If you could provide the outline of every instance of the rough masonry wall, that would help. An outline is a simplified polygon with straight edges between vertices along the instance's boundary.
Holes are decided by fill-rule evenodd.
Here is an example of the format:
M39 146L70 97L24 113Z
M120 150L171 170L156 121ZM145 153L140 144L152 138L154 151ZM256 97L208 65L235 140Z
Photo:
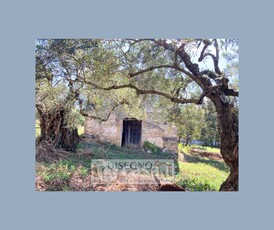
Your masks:
M156 125L151 122L147 121L143 121L142 128L142 144L146 141L153 143L159 147L162 148L164 147L163 138L165 130Z
M123 119L126 119L125 115L115 116L113 113L106 122L99 122L96 120L90 119L86 119L85 124L85 134L91 135L96 139L102 142L106 142L121 146L122 133L123 123ZM170 127L169 125L152 121L147 120L142 122L142 145L146 141L153 143L159 147L175 152L177 152L177 131L176 127Z
M176 127L168 125L169 124L158 123L151 121L144 121L143 124L143 135L142 133L143 138L143 142L146 141L153 143L159 147L162 148L175 152L177 152L178 139L177 135L177 131Z
M121 145L122 125L123 120L119 120L113 115L111 115L108 120L104 122L100 122L96 120L92 119L86 119L85 124L85 134L93 135L94 139L96 139L102 142L108 142L119 146Z

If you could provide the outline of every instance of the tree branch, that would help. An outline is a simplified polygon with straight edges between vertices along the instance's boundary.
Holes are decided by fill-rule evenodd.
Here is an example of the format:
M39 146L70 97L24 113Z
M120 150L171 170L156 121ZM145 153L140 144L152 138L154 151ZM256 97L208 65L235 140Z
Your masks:
M204 53L208 46L212 44L211 43L209 40L203 40L204 46L201 52L200 56L198 60L200 63L204 58L205 57Z
M98 116L92 115L87 112L83 109L82 102L81 98L79 101L80 109L80 114L86 117L87 117L98 120L103 121L107 121L114 110L119 106L124 104L128 104L128 102L124 99L120 102L119 103L115 103L115 104L110 110L105 118L100 117Z
M210 44L211 46L211 42L207 40L202 41L204 42L204 46L201 52L200 56L198 60L199 62L203 61L203 60L206 56L210 56L212 58L214 66L214 69L217 74L221 75L222 73L219 68L219 49L217 39L214 39L214 44L216 52L216 56L210 53L205 53L205 51Z
M232 96L239 97L239 92L234 90L235 89L230 89L227 88L222 90L225 94L227 96Z
M162 65L158 66L153 66L143 70L133 73L131 73L129 74L130 78L134 78L133 77L149 71L151 71L155 69L164 68L174 68L174 66L170 65Z
M182 99L175 97L167 93L151 89L152 90L143 90L132 84L120 85L118 86L114 85L109 87L105 87L99 86L99 85L89 81L84 81L82 78L82 81L79 77L76 81L78 82L82 82L89 85L93 86L97 89L100 89L108 91L111 90L115 90L125 88L131 88L135 90L137 95L146 94L150 94L159 95L167 98L176 103L183 103L181 104L189 103L199 104L199 99L186 99L182 98Z
M202 89L204 89L212 85L209 79L203 78L201 76L198 65L191 62L190 56L188 55L184 49L184 48L187 43L187 41L181 41L180 47L176 49L176 47L175 46L171 44L166 42L166 40L161 39L157 40L153 39L139 39L141 40L133 39L128 39L135 42L146 41L152 41L167 50L174 52L174 62L173 64L150 67L144 70L139 71L135 73L131 73L130 76L131 77L137 76L139 74L159 68L172 68L176 70L185 74L198 84ZM189 71L179 65L177 59L178 55L180 57Z
M99 116L89 114L83 107L83 101L80 97L80 95L79 91L73 89L73 83L71 82L80 82L76 80L69 80L69 85L70 95L68 95L68 98L72 98L71 97L79 102L80 112L81 115L87 117L98 120L103 121L107 121L109 118L112 112L119 106L124 104L128 104L128 102L124 99L120 102L119 103L115 103L113 107L111 108L106 117L103 118ZM92 107L96 110L94 106L92 104Z
M212 86L207 89L201 94L199 98L199 103L197 104L202 104L203 102L204 97L205 97L212 92L217 90L221 87L223 86L221 85L216 85Z
M183 67L179 66L177 59L179 52L181 52L184 47L186 44L184 41L178 49L174 49L176 48L170 44L168 44L163 40L159 40L159 41L151 39L141 39L139 40L135 40L133 41L139 41L137 42L144 41L150 40L148 41L153 41L159 45L170 51L174 52L174 62L171 66L171 64L166 65L154 66L148 68L137 72L135 73L131 73L129 74L130 78L131 78L140 74L160 68L171 68L176 70L185 74L198 84L201 88L204 88L201 82L199 81L197 71L197 76L196 76L190 72L184 69ZM189 63L185 65L187 66L191 66L190 69L193 69L197 70L197 66L199 65L193 64L191 63L190 65ZM190 56L186 55L185 55L186 58ZM189 60L190 62L190 58L188 58Z
M229 79L223 76L219 77L213 72L209 70L206 70L201 72L201 75L206 75L211 79L212 79L217 83L215 84L220 85L222 86L218 89L221 91L227 96L234 96L238 97L240 93L232 89L229 89L228 86Z

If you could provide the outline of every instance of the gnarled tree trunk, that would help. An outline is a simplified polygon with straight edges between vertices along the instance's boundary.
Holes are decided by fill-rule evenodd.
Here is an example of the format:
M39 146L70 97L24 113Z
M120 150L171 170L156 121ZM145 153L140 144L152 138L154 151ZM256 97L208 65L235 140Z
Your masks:
M221 141L221 154L225 162L230 168L230 173L227 179L223 183L220 188L220 191L238 191L238 177L239 173L238 156L239 151L238 150L238 128L237 117L232 108L233 105L223 101L222 98L215 95L216 96L211 98L215 105L217 110L218 120L218 127L220 135Z
M53 144L54 146L58 148L62 148L68 151L75 151L77 143L79 143L79 136L77 130L78 129L70 129L66 127L65 116L65 109L61 108L60 108L53 112L46 112L46 113L38 110L39 112L41 133L40 140L46 140Z

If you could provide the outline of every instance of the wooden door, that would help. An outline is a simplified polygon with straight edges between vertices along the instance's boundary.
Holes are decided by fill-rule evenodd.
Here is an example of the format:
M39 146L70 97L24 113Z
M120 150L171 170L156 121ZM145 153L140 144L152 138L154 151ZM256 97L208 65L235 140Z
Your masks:
M127 119L123 121L123 125L122 142L122 146L124 146L132 148L139 148L141 145L141 134L142 122L135 119Z

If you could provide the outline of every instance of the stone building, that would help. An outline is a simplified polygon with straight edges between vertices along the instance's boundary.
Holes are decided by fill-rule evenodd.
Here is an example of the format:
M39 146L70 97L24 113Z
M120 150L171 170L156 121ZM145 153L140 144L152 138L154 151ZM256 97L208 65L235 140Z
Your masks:
M106 142L114 144L118 146L126 146L132 148L141 148L146 140L154 144L163 149L174 152L177 152L178 139L177 135L177 131L176 127L167 124L167 123L156 121L152 119L140 120L130 117L128 117L124 114L112 114L107 121L103 122L99 122L98 120L87 118L85 122L85 134L89 135L98 140L102 142Z

